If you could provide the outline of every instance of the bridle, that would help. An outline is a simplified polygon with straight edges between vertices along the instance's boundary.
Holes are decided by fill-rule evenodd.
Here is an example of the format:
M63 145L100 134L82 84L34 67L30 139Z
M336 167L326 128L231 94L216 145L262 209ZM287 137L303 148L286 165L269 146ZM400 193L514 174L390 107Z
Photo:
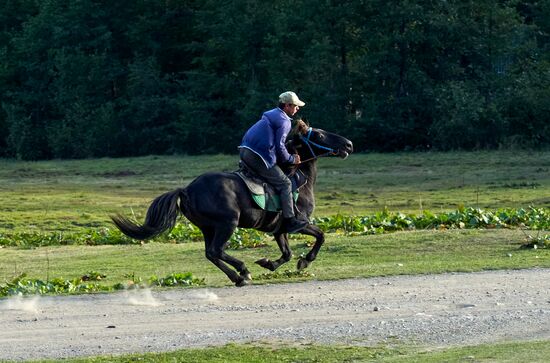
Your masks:
M310 140L310 138L312 133L312 129L313 128L309 127L307 132L307 136L300 135L300 139L307 145L312 155L312 157L303 161L300 162L300 165L309 161L318 159L318 158L330 155L335 155L337 154L337 150L318 144ZM320 154L315 154L314 149L313 151L312 145L318 148L324 150L328 150L324 153Z

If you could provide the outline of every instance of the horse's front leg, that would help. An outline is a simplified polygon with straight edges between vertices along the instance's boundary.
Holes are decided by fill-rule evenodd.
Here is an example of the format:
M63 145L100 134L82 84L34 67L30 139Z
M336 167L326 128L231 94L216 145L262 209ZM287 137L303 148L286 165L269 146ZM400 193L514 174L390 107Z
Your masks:
M297 264L297 269L300 270L307 268L311 262L315 260L320 249L325 240L323 231L318 227L314 225L310 224L303 229L298 233L312 236L316 238L315 244L308 254L304 257L300 257Z
M255 262L257 264L269 270L274 271L283 264L289 261L292 257L292 253L289 246L288 241L288 236L286 233L282 234L283 233L279 233L274 235L274 237L279 247L282 254L280 258L276 261L272 261L266 258L261 259Z

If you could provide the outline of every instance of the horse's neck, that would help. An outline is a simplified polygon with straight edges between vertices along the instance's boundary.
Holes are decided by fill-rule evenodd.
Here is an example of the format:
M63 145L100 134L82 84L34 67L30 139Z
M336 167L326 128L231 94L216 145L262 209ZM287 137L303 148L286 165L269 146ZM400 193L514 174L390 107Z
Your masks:
M316 181L317 175L317 171L316 160L314 160L301 165L300 166L300 170L307 178L307 182L300 190L300 196L299 196L297 208L309 218L310 218L314 210L315 206L314 188Z
M311 161L306 163L300 166L300 168L299 168L304 174L307 178L308 182L306 185L307 186L312 189L311 190L312 195L313 193L313 188L316 182L317 174L317 160L313 160Z

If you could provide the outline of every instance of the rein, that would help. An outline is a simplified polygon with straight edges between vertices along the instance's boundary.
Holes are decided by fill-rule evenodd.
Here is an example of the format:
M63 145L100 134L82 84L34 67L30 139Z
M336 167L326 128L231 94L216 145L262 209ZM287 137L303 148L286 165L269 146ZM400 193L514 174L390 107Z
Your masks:
M312 157L303 161L299 162L301 164L314 160L318 159L318 158L330 155L333 155L337 153L334 149L321 145L318 144L310 140L310 137L312 132L312 128L310 126L308 129L307 136L305 137L301 135L300 137L303 142L307 145L312 155ZM314 149L313 151L312 145L318 148L324 150L328 150L324 153L320 154L315 154Z

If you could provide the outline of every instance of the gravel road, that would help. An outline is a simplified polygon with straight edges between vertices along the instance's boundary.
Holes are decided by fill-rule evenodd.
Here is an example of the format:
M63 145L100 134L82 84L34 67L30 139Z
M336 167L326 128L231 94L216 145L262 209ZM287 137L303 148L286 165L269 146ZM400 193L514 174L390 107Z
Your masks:
M225 344L229 342L269 341L295 343L342 343L370 345L387 341L419 344L432 347L474 344L512 340L550 339L550 269L521 270L413 276L398 276L323 282L315 281L302 283L207 289L178 289L159 291L142 290L123 293L0 300L0 359L19 360L160 351Z

